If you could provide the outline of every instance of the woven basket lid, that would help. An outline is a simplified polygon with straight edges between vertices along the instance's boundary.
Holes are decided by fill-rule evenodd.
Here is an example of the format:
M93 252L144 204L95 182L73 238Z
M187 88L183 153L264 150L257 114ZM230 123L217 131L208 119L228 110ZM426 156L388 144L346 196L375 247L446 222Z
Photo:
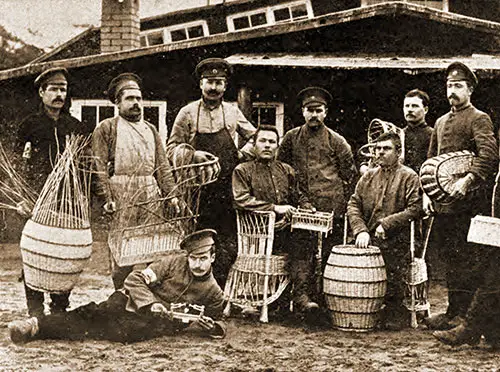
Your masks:
M366 248L359 248L354 245L337 245L332 248L330 252L337 254L349 256L357 256L376 255L380 255L380 249L375 246L370 246Z
M421 186L424 191L432 200L443 204L455 201L450 195L456 181L466 175L471 169L475 155L471 151L460 151L443 154L429 159L424 162L420 169L420 180Z

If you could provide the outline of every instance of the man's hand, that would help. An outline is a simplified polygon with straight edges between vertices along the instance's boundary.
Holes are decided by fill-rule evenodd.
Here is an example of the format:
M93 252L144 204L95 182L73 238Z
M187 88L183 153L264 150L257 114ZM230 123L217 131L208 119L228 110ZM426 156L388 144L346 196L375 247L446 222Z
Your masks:
M367 248L370 242L370 236L368 232L360 232L356 237L356 241L355 243L356 247L361 248Z
M205 151L198 150L194 152L193 162L197 164L200 163L202 163L213 160L216 158L213 154L210 153Z
M20 201L16 206L16 212L21 216L24 218L30 218L32 215L32 210L26 201Z
M430 215L434 213L435 211L432 200L431 200L427 194L423 193L422 199L423 207L424 212L428 215Z
M155 316L161 316L168 313L168 311L166 307L163 304L159 303L153 303L150 308L151 313Z
M113 201L107 201L103 206L103 210L104 208L105 213L112 214L115 212L116 212L116 203Z
M292 214L296 209L296 208L290 205L275 205L274 208L274 212L279 215L284 215L287 219L291 219L292 215Z
M168 207L174 209L176 215L179 215L181 212L181 203L179 199L180 198L174 197L170 199L169 199L167 203Z
M464 198L469 190L472 183L473 183L475 176L470 173L465 176L457 180L454 185L451 193L450 196L455 198L462 199Z
M214 328L215 323L214 320L209 317L203 316L202 315L195 323L197 324L203 329L207 331L212 331Z
M387 237L386 238L386 233L382 225L378 225L375 231L375 237L381 239L385 240Z

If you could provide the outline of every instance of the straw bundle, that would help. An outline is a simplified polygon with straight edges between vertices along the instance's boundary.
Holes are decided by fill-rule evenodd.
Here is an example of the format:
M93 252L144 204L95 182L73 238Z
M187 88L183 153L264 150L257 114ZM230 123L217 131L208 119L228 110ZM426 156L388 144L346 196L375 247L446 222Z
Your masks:
M1 199L0 204L0 208L7 209L18 210L19 205L24 204L28 210L32 209L37 199L37 195L23 178L17 172L1 143L0 144L0 195Z
M56 164L51 173L48 177L33 210L32 220L42 225L73 229L86 228L90 227L89 216L89 208L87 190L87 186L83 183L88 182L88 178L79 166L78 156L82 153L87 142L87 138L72 135L67 141L65 150L60 156Z

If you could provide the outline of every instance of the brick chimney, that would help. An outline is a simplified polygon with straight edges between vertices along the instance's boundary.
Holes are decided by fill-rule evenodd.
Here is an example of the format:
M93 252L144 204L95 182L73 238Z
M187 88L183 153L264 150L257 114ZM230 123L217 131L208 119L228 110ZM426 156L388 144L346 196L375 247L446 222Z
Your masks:
M139 6L139 0L102 0L102 10L100 36L101 53L106 53L138 48L140 47L140 29Z

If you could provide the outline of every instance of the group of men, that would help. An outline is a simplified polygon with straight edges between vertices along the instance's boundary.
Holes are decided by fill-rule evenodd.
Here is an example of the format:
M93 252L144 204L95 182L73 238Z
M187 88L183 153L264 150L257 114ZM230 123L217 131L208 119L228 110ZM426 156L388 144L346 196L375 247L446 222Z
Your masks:
M430 96L418 89L407 92L402 109L406 120L404 151L407 166L400 163L403 147L400 135L390 132L382 134L374 143L374 167L365 172L359 180L350 146L345 138L324 124L332 98L329 92L319 87L309 87L297 94L305 123L287 132L281 141L276 127L263 125L256 129L237 107L223 101L232 67L224 60L212 58L200 62L196 68L202 98L181 108L177 116L165 150L156 129L142 118L141 80L136 74L124 73L112 80L108 90L110 100L117 105L119 115L98 124L93 133L92 148L96 161L98 193L104 198L103 209L110 214L120 209L120 198L130 188L141 191L144 201L166 196L172 208L178 210L180 202L174 191L175 183L168 159L185 154L186 143L195 149L191 161L201 163L218 156L221 168L219 179L203 191L198 224L199 230L180 243L186 254L164 258L141 271L115 266L112 274L116 292L102 304L90 304L65 313L70 293L52 298L51 315L43 313L43 294L25 286L30 320L13 322L9 327L13 341L20 342L36 338L105 338L123 341L131 341L153 337L177 327L164 319L171 301L203 304L213 318L200 318L195 324L213 336L224 335L224 327L219 322L223 299L219 284L223 284L235 255L235 209L274 211L280 220L288 220L298 206L312 211L335 212L334 230L323 244L329 248L342 242L344 216L349 220L355 245L362 248L372 245L380 247L388 271L388 287L382 325L389 329L401 329L409 320L403 307L404 271L407 265L410 221L419 221L425 212L435 214L434 227L446 266L449 298L448 312L427 321L429 328L440 329L461 327L435 337L471 340L471 334L484 334L484 327L472 331L474 308L473 296L476 290L481 294L481 277L485 261L478 258L477 247L466 242L469 219L476 213L485 212L487 187L471 187L487 184L497 168L498 149L490 117L471 106L470 97L477 83L474 73L461 63L454 63L447 68L447 94L452 110L438 120L433 131L425 121ZM68 74L65 69L53 69L40 74L36 83L42 102L37 125L28 117L21 126L20 144L36 149L27 158L27 163L48 162L64 144L64 136L78 131L78 122L64 111ZM287 267L293 286L293 299L299 311L311 312L323 304L313 282L317 238L307 231L283 229L276 232L275 251L287 254ZM425 158L457 150L470 150L477 154L471 172L457 182L452 193L459 201L445 207L434 204L421 192L417 173ZM234 140L236 132L249 143L239 151ZM241 152L246 152L250 146L253 160L239 163ZM131 214L139 222L145 218L139 209ZM326 264L329 249L325 249L322 263ZM215 257L215 238L221 248ZM478 264L471 271L472 259ZM214 274L210 267L215 260ZM443 238L443 231L451 232Z

